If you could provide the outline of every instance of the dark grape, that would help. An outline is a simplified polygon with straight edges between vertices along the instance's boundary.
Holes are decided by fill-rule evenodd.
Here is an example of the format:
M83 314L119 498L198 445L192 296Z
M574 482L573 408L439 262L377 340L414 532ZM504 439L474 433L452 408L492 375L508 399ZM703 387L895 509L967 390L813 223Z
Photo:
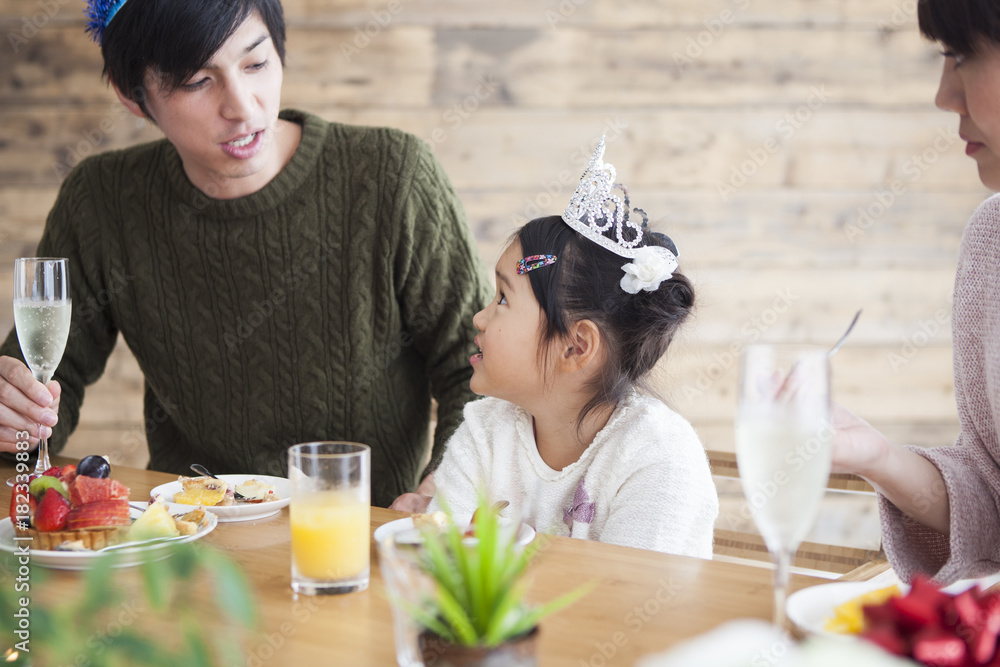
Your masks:
M109 462L104 457L95 455L90 455L81 460L77 466L76 472L79 475L95 478L109 478L111 469Z

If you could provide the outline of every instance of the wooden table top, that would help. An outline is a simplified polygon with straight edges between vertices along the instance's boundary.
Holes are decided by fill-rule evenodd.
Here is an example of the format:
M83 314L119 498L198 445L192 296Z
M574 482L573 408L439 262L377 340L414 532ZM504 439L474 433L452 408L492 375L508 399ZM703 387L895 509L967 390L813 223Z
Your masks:
M545 602L586 582L597 582L595 590L576 603L541 623L539 664L545 666L630 665L645 654L663 650L680 641L710 630L726 620L744 617L771 618L772 572L765 568L697 559L568 538L552 537L532 567L531 599ZM258 521L222 523L201 541L223 550L243 568L254 590L262 617L259 643L248 646L253 665L270 663L303 665L336 664L382 667L395 664L391 613L373 542L370 586L366 591L338 596L301 596L295 601L290 586L290 536L288 508L277 515ZM145 500L153 487L177 478L168 474L116 466L112 476L129 486L133 500ZM382 508L372 508L371 529L406 514ZM48 584L66 588L79 573L57 571ZM825 582L821 579L795 575L793 589ZM10 489L3 485L0 507L9 507ZM0 479L12 474L11 465L0 466Z

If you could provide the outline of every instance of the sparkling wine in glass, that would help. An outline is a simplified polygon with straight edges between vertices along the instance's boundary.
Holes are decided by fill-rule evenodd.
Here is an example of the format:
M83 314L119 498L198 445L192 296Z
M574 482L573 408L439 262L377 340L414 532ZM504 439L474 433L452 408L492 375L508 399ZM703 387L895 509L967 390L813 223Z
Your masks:
M13 305L16 331L24 358L35 379L44 384L50 380L62 357L70 329L71 311L68 260L63 258L17 258L15 262L14 291ZM35 474L40 475L50 467L47 438L40 438Z
M748 346L742 356L739 384L739 399L736 423L736 452L742 488L757 526L776 565L774 593L774 624L783 630L785 625L784 611L791 560L813 523L827 486L830 473L833 431L830 410L828 351L822 347L760 344Z

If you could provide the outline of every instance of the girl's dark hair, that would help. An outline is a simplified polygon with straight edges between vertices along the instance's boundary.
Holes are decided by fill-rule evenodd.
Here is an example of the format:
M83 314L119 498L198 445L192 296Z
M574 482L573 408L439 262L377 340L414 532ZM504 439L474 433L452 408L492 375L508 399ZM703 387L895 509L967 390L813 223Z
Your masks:
M282 64L285 56L285 25L280 0L127 0L104 31L101 47L104 60L104 75L113 82L124 95L138 104L147 116L145 74L151 67L160 77L166 91L174 92L208 62L211 57L253 12L257 12L266 26Z
M966 56L974 54L977 49L977 42L983 39L995 43L1000 43L1000 4L994 0L918 0L918 20L921 33L928 39L942 43L957 54Z
M550 254L558 256L556 263L527 272L534 295L546 317L546 323L541 336L542 365L550 343L567 334L569 325L580 320L591 320L600 331L606 352L606 362L589 389L591 397L578 416L578 425L591 412L603 406L617 404L632 386L647 388L645 378L666 351L679 327L691 312L694 304L694 292L690 281L677 271L656 290L630 294L621 289L622 265L631 261L605 249L573 230L557 215L532 220L515 233L512 239L518 241L524 256ZM646 232L643 245L666 247L676 254L676 248L665 235Z

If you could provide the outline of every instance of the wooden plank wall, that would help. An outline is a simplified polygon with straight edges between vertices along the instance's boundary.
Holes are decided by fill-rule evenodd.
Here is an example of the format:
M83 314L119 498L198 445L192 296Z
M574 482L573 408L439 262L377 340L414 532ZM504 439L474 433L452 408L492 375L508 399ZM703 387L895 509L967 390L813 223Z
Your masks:
M941 57L917 33L913 0L436 0L285 0L289 43L283 104L315 112L331 120L401 127L429 141L460 191L485 260L492 267L504 239L527 216L560 213L599 134L608 134L607 156L655 225L678 241L683 269L696 281L698 313L658 377L670 400L697 425L709 449L730 449L738 349L758 338L832 343L859 307L865 312L849 343L834 359L836 397L900 440L929 445L948 443L956 432L950 353L950 293L960 233L971 211L986 195L956 133L957 119L933 107ZM0 267L33 250L64 171L83 155L158 137L156 129L126 115L100 79L100 50L84 36L78 0L0 0ZM143 463L141 378L125 346L119 346L105 376L88 394L81 428L70 444L74 453L109 452L119 461ZM11 327L9 270L0 271L0 331Z

